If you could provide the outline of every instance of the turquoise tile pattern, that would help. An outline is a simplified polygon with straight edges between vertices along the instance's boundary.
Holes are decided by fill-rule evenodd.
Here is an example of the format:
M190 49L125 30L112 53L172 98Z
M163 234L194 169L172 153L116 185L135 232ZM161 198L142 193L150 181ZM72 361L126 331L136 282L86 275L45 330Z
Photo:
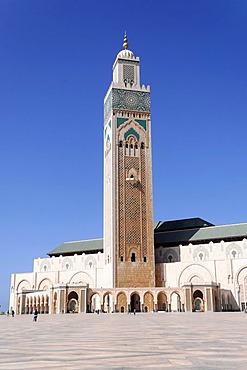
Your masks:
M124 138L125 140L131 135L136 137L137 141L139 141L139 134L132 128L131 128L125 133Z
M132 90L118 89L113 88L108 97L105 103L104 108L104 116L105 120L106 120L112 109L126 110L130 111L139 112L145 112L150 113L150 93L148 92L136 91Z

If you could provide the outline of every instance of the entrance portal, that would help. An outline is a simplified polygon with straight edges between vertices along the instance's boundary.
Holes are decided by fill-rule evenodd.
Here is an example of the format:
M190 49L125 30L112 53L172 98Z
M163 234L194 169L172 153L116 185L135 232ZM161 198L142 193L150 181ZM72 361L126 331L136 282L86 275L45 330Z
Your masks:
M77 301L75 299L71 299L69 303L68 311L69 310L71 312L76 312L77 308Z
M131 295L131 312L134 312L134 309L136 312L140 312L140 298L139 294L135 293Z
M202 302L200 298L196 298L194 302L195 311L201 311L202 309Z
M73 291L69 293L68 298L68 305L67 310L68 312L72 312L73 313L78 312L78 294L74 291Z
M200 290L196 290L193 294L193 297L194 301L193 303L194 309L192 310L197 311L204 311L203 298L203 294Z

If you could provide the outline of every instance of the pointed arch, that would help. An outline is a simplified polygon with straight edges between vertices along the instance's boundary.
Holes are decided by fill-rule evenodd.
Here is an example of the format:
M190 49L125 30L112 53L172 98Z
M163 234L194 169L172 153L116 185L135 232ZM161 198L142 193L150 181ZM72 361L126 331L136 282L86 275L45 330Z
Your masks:
M188 282L191 277L195 275L198 275L202 277L205 282L211 282L213 281L213 277L211 272L206 267L199 264L193 263L195 264L191 264L185 267L181 272L178 279L178 285L179 287L183 285L184 283Z
M24 290L31 290L31 285L29 281L25 279L22 280L18 283L17 288L18 293L22 292Z
M117 311L123 313L123 312L127 312L128 310L127 300L127 296L126 296L125 292L119 292L117 295L117 304L116 302L117 307Z
M163 293L162 291L158 293L157 298L158 307L158 311L166 311L168 309L168 305L167 296L164 291Z
M144 312L153 312L154 310L154 299L153 294L149 291L147 292L145 292L144 297L144 301L143 299L144 305Z
M93 286L93 282L91 277L86 273L83 271L81 271L74 274L69 281L69 284L79 284L88 285L92 287Z
M43 278L45 279L41 280L38 286L38 290L47 290L52 287L53 283L52 282L49 278Z

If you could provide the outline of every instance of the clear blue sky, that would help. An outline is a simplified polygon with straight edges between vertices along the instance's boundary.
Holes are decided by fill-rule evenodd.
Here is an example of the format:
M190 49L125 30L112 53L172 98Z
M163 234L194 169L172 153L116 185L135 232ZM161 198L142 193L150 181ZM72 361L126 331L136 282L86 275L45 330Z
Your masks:
M155 221L195 217L200 217L217 224L246 222L247 156L247 47L247 0L158 0L93 1L73 0L0 0L0 148L1 170L0 192L1 242L0 301L3 310L8 308L10 273L32 271L33 258L44 257L50 250L67 241L102 237L103 193L103 99L112 78L112 65L118 52L122 49L123 32L127 30L130 49L141 58L141 82L151 86L153 156L154 213Z

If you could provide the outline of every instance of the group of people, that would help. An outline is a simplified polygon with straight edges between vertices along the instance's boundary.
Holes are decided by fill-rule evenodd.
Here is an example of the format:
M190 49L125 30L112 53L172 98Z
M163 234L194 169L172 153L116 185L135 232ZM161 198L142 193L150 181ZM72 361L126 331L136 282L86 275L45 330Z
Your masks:
M15 314L14 310L11 310L11 314L9 310L8 309L7 314L7 316L10 316L10 314L13 318L15 315Z
M33 313L33 321L35 321L36 323L38 316L38 311L36 308ZM11 313L8 309L7 314L7 316L10 316L10 313L12 317L16 316L15 315L15 314L14 310L11 310Z

